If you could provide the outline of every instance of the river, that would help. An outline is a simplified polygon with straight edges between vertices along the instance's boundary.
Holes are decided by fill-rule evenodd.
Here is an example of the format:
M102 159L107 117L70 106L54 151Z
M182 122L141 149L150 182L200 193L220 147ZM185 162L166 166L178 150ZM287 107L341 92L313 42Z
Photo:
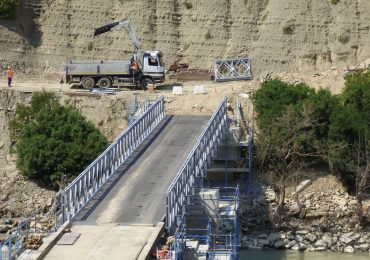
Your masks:
M292 250L256 250L251 249L247 250L241 250L240 260L370 260L370 253L363 253L347 254L343 253L323 252L300 252Z

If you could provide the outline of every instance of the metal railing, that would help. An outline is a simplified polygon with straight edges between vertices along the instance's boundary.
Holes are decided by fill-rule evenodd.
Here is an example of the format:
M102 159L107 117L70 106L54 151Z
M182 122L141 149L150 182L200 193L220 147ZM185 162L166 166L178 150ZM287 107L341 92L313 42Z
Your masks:
M61 196L61 213L58 214L58 226L73 218L77 214L112 175L128 158L135 150L149 135L165 116L164 105L164 98L162 97L149 107L147 111L119 136L115 140L100 156L96 159L71 183L65 188Z
M211 162L211 159L216 156L217 149L223 138L226 132L227 120L227 100L225 96L221 102L213 115L209 121L183 165L173 181L167 190L166 195L166 226L170 234L174 234L178 223L177 218L180 222L185 211L185 206L188 196L195 192L196 181L202 178L206 172Z
M22 221L15 232L10 234L7 239L3 244L0 241L0 260L9 260L14 259L21 253L22 249L22 242L25 237L27 237L29 228L29 224L28 220L26 221Z
M23 251L23 244L30 233L31 234L39 234L46 237L53 231L51 227L53 226L52 219L47 220L49 221L43 222L42 219L44 218L42 214L40 209L24 218L17 226L17 228L9 234L6 240L2 244L0 241L0 260L9 260L17 258Z

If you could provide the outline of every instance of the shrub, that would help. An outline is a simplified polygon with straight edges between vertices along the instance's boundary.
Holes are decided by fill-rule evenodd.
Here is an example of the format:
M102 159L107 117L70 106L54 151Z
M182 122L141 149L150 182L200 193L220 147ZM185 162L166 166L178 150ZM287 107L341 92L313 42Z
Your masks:
M341 1L339 0L331 0L331 4L336 5Z
M205 35L205 39L207 39L207 40L212 38L212 36L210 32L208 31Z
M94 47L94 46L93 42L89 42L88 47L88 51L92 51Z
M339 173L344 184L352 191L355 187L355 183L358 165L358 156L365 152L360 140L365 138L364 142L370 145L370 72L365 73L356 73L347 77L344 90L340 97L340 106L334 110L330 118L329 143L336 144L339 148L329 152L329 162L333 170Z
M188 10L193 8L193 4L188 0L185 0L183 3L186 8L187 10L188 8Z
M107 145L107 140L100 132L77 111L72 108L60 105L54 94L46 92L37 92L33 94L30 106L19 105L16 112L15 118L11 121L10 126L12 137L17 141L16 146L16 152L18 156L17 166L21 173L29 178L42 181L46 184L56 185L61 179L66 177L70 179L77 175L94 160Z
M294 27L291 25L286 25L288 26L284 26L283 29L283 33L287 35L292 35L294 32Z
M365 73L357 73L347 76L344 90L341 95L333 96L328 90L320 90L316 92L304 84L293 85L276 80L269 81L262 84L261 88L253 95L253 101L256 113L256 119L259 129L256 146L258 153L262 151L262 154L257 154L257 162L262 161L266 170L278 175L278 171L288 166L286 159L293 158L295 162L308 165L313 162L327 162L333 172L338 174L344 184L350 191L354 191L359 177L359 169L368 169L369 162L370 140L370 72ZM286 155L281 158L281 148L286 147ZM290 140L294 140L290 148L286 146ZM295 158L291 157L295 150L299 156ZM303 128L297 127L305 122L309 122Z
M343 34L338 37L338 41L343 44L347 44L350 40L350 35L348 34Z
M19 0L0 0L0 17L4 18L8 18L13 16L14 15L14 11L19 3Z
M272 80L262 84L261 88L253 95L253 101L254 105L257 115L257 122L260 128L270 128L270 122L279 117L282 116L285 111L289 105L297 106L298 104L302 105L303 100L314 94L314 90L303 84L294 85L283 82L279 80Z

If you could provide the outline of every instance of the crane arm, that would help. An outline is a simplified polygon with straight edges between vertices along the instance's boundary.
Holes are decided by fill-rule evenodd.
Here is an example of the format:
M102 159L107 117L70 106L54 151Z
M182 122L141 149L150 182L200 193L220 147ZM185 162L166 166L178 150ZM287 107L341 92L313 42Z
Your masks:
M134 45L136 53L136 62L140 61L141 51L141 43L137 37L135 32L133 28L132 27L130 20L122 20L109 24L105 25L96 29L95 28L94 37L101 34L105 33L109 31L117 30L123 28L127 31L130 37L130 38Z

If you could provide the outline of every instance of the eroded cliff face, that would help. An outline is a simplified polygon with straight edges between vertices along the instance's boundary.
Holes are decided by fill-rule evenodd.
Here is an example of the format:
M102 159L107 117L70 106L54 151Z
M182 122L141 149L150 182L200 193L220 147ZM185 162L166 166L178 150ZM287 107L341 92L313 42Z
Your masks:
M123 130L127 128L128 106L130 106L133 99L133 93L118 96L108 95L85 96L61 94L56 94L62 104L68 104L81 112L85 118L91 122L107 137L109 141L113 141ZM11 148L12 142L9 129L9 123L14 117L18 104L29 104L32 97L32 92L25 92L9 90L0 91L0 174L3 167L8 164L13 163L15 159L11 153Z
M370 35L369 31L370 17L370 0L341 0L336 6L329 0L144 0L115 0L109 1L91 0L22 0L16 21L0 21L0 54L4 62L18 63L27 67L60 67L70 59L121 59L129 57L133 47L126 31L116 31L102 35L95 40L95 51L91 48L94 41L92 35L94 28L116 20L127 18L131 19L145 50L155 49L163 51L168 65L178 59L188 63L194 68L210 68L216 58L247 56L252 57L255 75L268 71L300 71L329 69L333 66L340 67L351 66L370 57Z

